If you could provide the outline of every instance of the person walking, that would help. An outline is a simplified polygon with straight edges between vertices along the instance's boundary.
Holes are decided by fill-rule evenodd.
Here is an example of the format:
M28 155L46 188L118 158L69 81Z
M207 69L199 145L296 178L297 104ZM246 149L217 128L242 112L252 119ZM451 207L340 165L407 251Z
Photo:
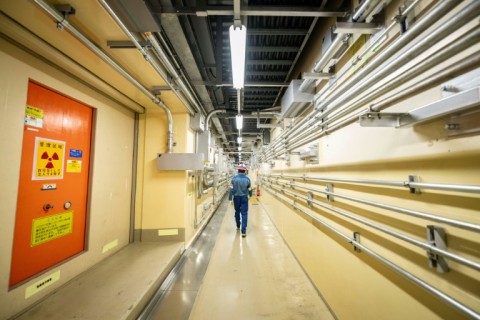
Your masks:
M246 174L247 168L241 164L237 169L239 173L233 177L231 181L231 194L233 195L233 199L235 214L235 220L238 231L241 228L242 237L246 237L246 231L248 219L248 202L249 198L252 194L250 179Z

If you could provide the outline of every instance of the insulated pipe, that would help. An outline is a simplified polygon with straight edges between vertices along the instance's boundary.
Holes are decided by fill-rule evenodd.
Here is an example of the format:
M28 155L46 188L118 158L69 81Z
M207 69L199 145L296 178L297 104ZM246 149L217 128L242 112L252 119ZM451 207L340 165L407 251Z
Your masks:
M209 112L206 118L206 131L210 130L209 129L209 123L212 116L219 113L226 113L226 111L225 109L221 109L219 110L213 110Z
M169 131L168 134L168 152L171 153L173 145L173 119L170 111L161 100L146 88L117 63L101 50L98 46L85 36L78 30L55 9L42 0L32 0L38 5L78 39L103 60L128 80L146 95L156 104L160 106L167 113Z

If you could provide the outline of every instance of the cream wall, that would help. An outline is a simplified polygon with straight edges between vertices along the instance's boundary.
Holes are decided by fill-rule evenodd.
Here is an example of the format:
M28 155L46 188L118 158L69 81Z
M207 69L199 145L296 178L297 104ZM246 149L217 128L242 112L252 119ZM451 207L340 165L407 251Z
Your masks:
M202 228L213 213L216 206L212 205L204 212L203 205L213 203L213 191L197 199L196 178L200 172L187 170L158 170L156 166L157 153L167 153L167 131L168 126L166 114L161 108L148 109L140 118L139 159L137 197L135 227L138 239L142 241L169 241L173 240L184 241L187 247ZM174 145L173 153L193 153L195 149L195 133L190 128L190 115L186 113L174 113L173 117Z
M476 232L458 228L445 224L389 211L338 198L330 202L319 192L313 198L325 206L314 205L310 208L304 199L291 197L287 192L294 192L306 198L306 193L300 186L325 190L325 182L304 181L300 178L294 181L296 188L288 187L292 180L287 178L264 179L261 202L306 272L339 319L468 319L464 315L410 282L364 252L355 252L352 245L329 229L293 208L293 203L323 222L352 238L354 232L360 232L360 243L472 309L480 313L480 272L449 260L450 272L441 273L429 268L426 251L361 223L335 213L327 208L344 211L426 243L426 225L433 225L443 227L447 234L447 250L476 262L480 261L480 235ZM271 174L351 179L407 181L409 175L416 175L421 182L469 185L480 185L480 135L474 134L451 138L444 128L447 116L427 123L404 128L361 127L357 120L314 141L319 144L319 165L307 164L296 155L290 155L290 166L283 160L275 159L273 168L265 162L260 172L265 176ZM449 191L423 189L420 194L411 194L407 188L382 187L332 182L335 193L473 223L479 225L480 197L478 193L457 193ZM384 112L405 112L441 99L439 85L398 102ZM480 50L478 43L436 67L426 71L420 76L373 101L378 101L420 80L435 75L440 69ZM480 22L476 19L433 46L418 59L434 54L440 46L477 27ZM393 1L388 12L394 12L403 1ZM417 14L429 6L427 1L416 9ZM401 68L391 74L392 79L406 70ZM306 61L304 71L308 71L314 61ZM274 130L271 141L282 131ZM405 68L418 62L413 58ZM366 111L371 102L360 109ZM329 92L336 92L334 85Z
M131 191L134 117L132 112L120 107L97 92L70 78L58 70L26 53L0 38L0 143L2 151L0 161L0 202L2 206L0 217L0 318L7 318L50 293L99 261L112 254L128 243L130 212L130 197ZM23 121L29 78L93 107L96 112L95 128L92 151L92 172L90 177L91 187L87 236L87 251L33 279L9 291L8 286L14 228L23 131ZM60 271L60 280L29 298L25 299L25 291L28 286L56 271ZM102 254L105 248L108 243L111 249Z

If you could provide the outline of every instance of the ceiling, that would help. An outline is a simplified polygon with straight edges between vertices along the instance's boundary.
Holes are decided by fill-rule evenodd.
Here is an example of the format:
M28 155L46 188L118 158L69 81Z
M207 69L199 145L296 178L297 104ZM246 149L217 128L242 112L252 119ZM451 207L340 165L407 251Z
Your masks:
M225 150L238 160L238 131L235 125L239 97L241 112L244 116L244 127L242 131L244 159L248 158L253 148L261 146L264 131L268 132L278 119L281 99L291 81L301 78L301 72L310 71L314 62L321 54L323 38L326 30L339 21L346 21L353 7L352 0L90 0L18 0L0 2L1 13L54 49L41 52L32 41L24 46L55 63L53 56L57 50L83 68L78 74L87 70L141 107L153 105L149 91L156 95L174 112L184 112L179 97L191 114L199 113L205 116L215 110L226 110L215 114L209 124L212 132ZM239 96L232 86L229 37L228 29L233 24L235 12L240 16L242 24L247 27L246 66L245 86ZM155 50L154 60L159 59L163 76L146 61L147 54ZM141 88L125 76L119 76L118 68L113 68L110 59L139 83ZM108 5L128 30L123 30L107 8ZM15 41L20 41L17 34L7 34L8 29L4 29L5 34ZM156 42L164 56L160 57L152 42ZM87 39L91 46L86 45L82 38ZM132 39L127 33L137 40L137 47ZM256 112L261 112L261 117L257 118ZM72 32L68 25L79 32ZM74 73L70 67L63 68Z
M149 11L147 16L144 8L128 7L127 0L110 0L108 1L124 19L130 21L129 27L132 31L145 32L147 27L138 25L153 16L153 23L159 25L158 30L152 30L157 38L170 47L172 57L187 78L206 113L216 110L226 110L226 113L216 114L219 120L214 127L226 151L236 151L238 133L234 118L237 113L239 98L241 112L244 116L244 126L242 132L244 151L250 151L258 144L264 130L268 130L279 111L280 101L290 81L299 77L296 67L304 51L308 46L311 34L315 28L327 22L331 25L331 19L346 17L346 7L350 8L352 1L302 0L243 0L234 5L234 0L145 0L145 8ZM232 85L229 37L229 27L233 24L235 8L239 8L242 24L247 27L246 65L245 70L245 86L239 95ZM261 112L261 119L257 118L256 112Z

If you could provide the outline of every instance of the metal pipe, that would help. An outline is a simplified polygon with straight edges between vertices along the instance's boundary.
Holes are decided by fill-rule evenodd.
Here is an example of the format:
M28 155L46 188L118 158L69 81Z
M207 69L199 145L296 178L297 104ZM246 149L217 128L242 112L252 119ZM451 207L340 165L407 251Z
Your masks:
M352 62L342 71L342 73L335 77L337 81L347 74L349 70L361 60L362 60L364 56L374 48L378 41L386 37L389 32L398 24L399 20L395 16L392 23L385 29L381 33L377 35L374 40L370 42L369 46L361 52L358 56L354 57ZM416 0L408 6L401 14L404 16L408 15L420 2L422 0ZM321 96L320 92L317 96Z
M370 106L368 112L379 112L385 109L394 102L411 95L420 90L428 88L444 80L453 76L461 74L475 66L478 66L480 63L480 56L477 52L464 59L456 63L450 67L433 75L422 81L418 82L411 86L401 91L396 94L390 95L386 98Z
M165 105L161 99L156 96L145 87L105 53L95 44L72 25L54 8L42 0L32 0L49 14L71 33L91 50L133 84L152 100L156 104L160 106L167 113L169 131L168 134L168 152L171 153L173 145L173 121L170 110Z
M206 124L206 129L208 132L209 128L209 123L212 116L219 113L226 113L226 110L224 109L216 109L218 110L213 110L208 113L206 119L205 126Z
M363 21L368 14L369 13L368 9L372 10L371 6L372 7L374 7L378 1L379 0L364 0L360 5L355 11L352 17L352 21L355 22Z
M320 72L337 52L343 44L347 42L351 35L347 34L339 33L323 55L322 56L319 61L316 62L313 69L313 72ZM303 92L307 91L310 86L315 82L315 80L309 79L305 79L300 85L298 90Z
M430 12L426 18L419 21L393 45L389 47L384 51L379 54L379 58L367 65L345 83L328 98L315 107L318 111L324 109L320 115L321 118L325 117L331 113L348 100L353 98L357 93L367 89L372 85L389 74L390 72L410 61L412 57L426 50L444 38L451 30L455 30L478 16L480 5L480 1L475 1L461 10L461 11L441 25L415 44L405 52L398 52L397 57L388 63L387 59L393 55L422 31L422 27L428 28L432 24L426 25L427 22L434 22L450 9L459 4L459 2L446 0L441 2ZM370 72L377 67L381 68L372 75ZM382 62L386 62L383 66L379 67ZM364 81L357 83L361 78ZM435 21L429 21L434 17Z
M454 44L448 44L441 50L430 56L420 64L415 65L414 67L403 73L387 84L379 82L375 85L380 88L370 87L366 95L362 98L357 100L350 106L334 116L323 120L320 126L327 126L342 117L351 112L355 109L367 103L367 102L388 92L392 89L429 69L444 60L464 50L464 49L477 42L480 35L480 27L466 34L459 40L456 40ZM290 150L295 149L305 143L297 143L307 136L311 142L311 132L319 127L310 125L305 128L302 133L294 136L296 142L289 146ZM464 63L458 63L453 66L453 70L461 70L467 65L471 65L478 62L478 57L474 57ZM451 72L448 68L445 72L436 74L431 78L427 79L428 83L443 76L451 76ZM388 100L398 99L398 96L404 96L411 91L403 91L398 94L393 96L389 96Z
M107 11L117 24L132 42L141 53L147 62L149 62L159 75L165 80L167 84L182 102L192 115L196 112L191 108L189 104L185 99L174 87L171 82L166 80L170 77L158 64L142 46L133 34L128 29L123 22L113 10L105 0L99 0L100 3L104 8ZM176 72L171 74L178 79ZM157 41L155 44L152 43L152 45L159 45ZM171 67L171 65L167 64L167 67Z
M428 252L432 252L442 256L478 271L480 271L480 263L470 260L456 254L438 248L432 244L423 242L409 237L403 234L386 227L380 225L363 218L358 217L344 210L337 209L326 205L318 201L311 200L311 202L326 210L328 210L347 218L360 223L394 237L421 248ZM305 196L302 196L297 193L283 189L280 190L284 193L289 193L297 199L299 198L306 201L309 199ZM269 185L273 188L275 186Z
M124 69L107 55L98 47L78 30L55 9L43 0L33 0L36 4L40 6L43 10L49 14L59 23L72 34L83 43L99 57L110 65L123 76L133 84L152 100L155 104L158 98L147 89L134 78Z
M389 186L398 187L414 188L425 189L433 189L450 191L472 193L480 193L480 185L469 185L447 184L422 183L406 181L399 181L377 180L358 179L336 178L319 177L307 176L291 176L280 174L270 174L264 176L278 177L282 177L296 179L310 180L328 182L334 182L371 185Z
M333 111L332 107L324 111L322 110L335 99L340 99L340 103L346 100L344 93L348 91L351 94L347 95L351 98L352 92L360 92L360 83L362 86L369 75L376 75L373 71L379 67L398 52L411 41L420 34L426 30L460 2L453 0L447 0L439 3L427 13L425 17L417 22L408 32L400 37L391 45L381 52L368 64L351 78L342 84L327 98L317 105L311 115L301 120L297 125L283 135L294 135L298 132L297 128L303 128L312 126L312 120L315 121L318 119L326 116ZM395 69L391 62L387 68L383 68L383 72L389 72ZM431 34L437 34L438 29ZM431 39L431 35L427 36ZM393 61L397 61L398 58Z
M168 57L153 34L149 32L145 33L145 35L155 50L154 51L157 56L160 60L167 68L175 83L181 88L181 92L174 89L172 85L168 81L168 84L172 89L176 95L180 98L189 111L191 115L194 115L196 111L202 114L205 114L202 107L198 102L196 97L194 97L191 91L185 83L184 79L180 76L175 68L169 61ZM193 110L183 96L182 93L186 94L189 100L196 108L196 110ZM164 79L168 79L168 76L164 78Z
M459 53L473 44L478 43L480 36L480 28L477 28L467 33L459 39L455 39L454 43L446 44L444 48L425 58L425 60L404 72L386 84L379 82L369 88L365 96L357 100L352 104L333 116L326 119L322 122L322 126L327 126L342 117L348 114L354 110L366 104L370 101L387 93L391 90L421 74L454 55ZM295 138L300 140L304 136L308 136L310 132L316 128L314 127L310 127L300 135ZM405 95L405 93L402 89L401 95ZM454 67L459 65L455 64Z
M295 188L303 189L309 191L320 193L325 195L329 195L340 198L360 203L396 212L429 220L446 224L459 228L470 230L476 232L480 232L480 225L458 220L447 218L424 212L413 210L408 209L386 204L381 203L344 195L337 193L327 191L314 188L306 187L301 185L295 184ZM284 186L288 186L292 187L289 183L281 183L276 180L276 183Z
M396 272L428 292L437 298L453 307L464 314L474 319L480 319L480 314L439 290L407 271L370 249L354 239L344 234L315 215L308 212L294 203L296 202L289 203L285 197L280 196L275 193L274 196L289 204L294 208L318 223L357 248L373 257L395 271ZM265 190L269 191L268 188Z

